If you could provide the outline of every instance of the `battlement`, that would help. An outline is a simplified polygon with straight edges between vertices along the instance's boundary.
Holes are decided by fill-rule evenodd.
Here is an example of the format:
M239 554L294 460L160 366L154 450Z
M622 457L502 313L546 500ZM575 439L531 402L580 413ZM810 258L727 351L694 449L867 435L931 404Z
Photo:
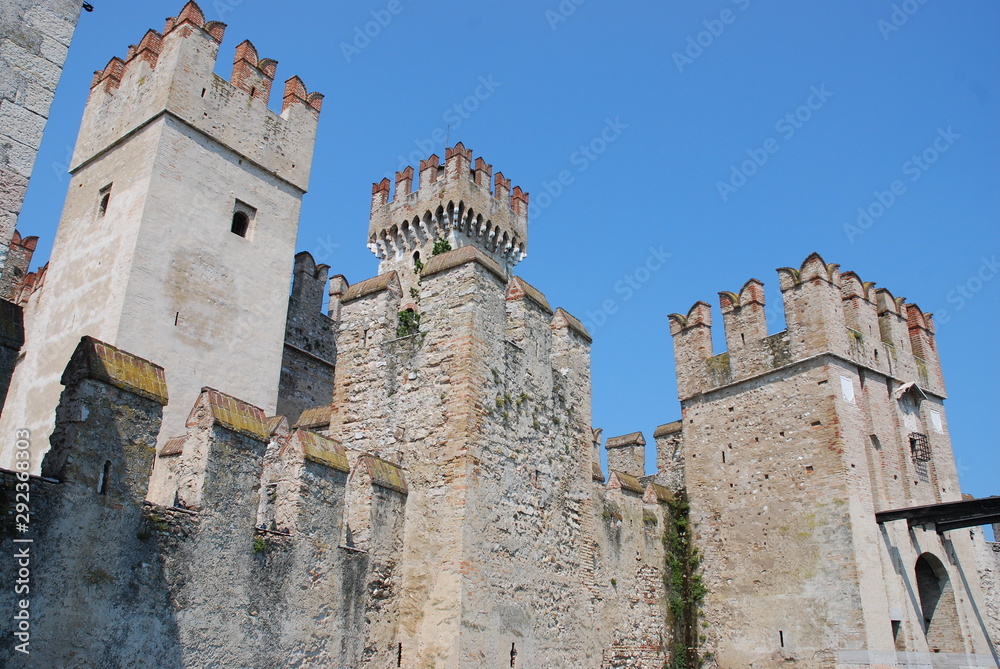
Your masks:
M712 318L710 305L698 301L686 315L670 314L669 319L674 342L679 394L682 400L703 392L787 366L823 354L833 354L900 381L914 381L924 389L943 398L944 388L935 342L933 316L883 288L876 289L873 282L864 282L855 272L839 272L839 265L827 263L814 252L798 268L784 267L777 270L787 326L785 331L767 336L764 283L752 278L737 293L725 291L719 293L727 350L718 354L713 351L711 335Z
M608 464L609 470L627 474L637 478L645 475L645 450L646 442L641 431L625 435L609 438L604 445L608 455Z
M168 18L162 34L150 28L138 43L129 47L125 58L113 57L103 69L95 73L71 166L74 172L122 139L144 128L163 114L170 115L303 190L307 188L317 120L322 107L323 94L308 91L300 78L295 75L285 82L280 115L267 108L278 61L261 57L249 39L236 46L232 74L228 82L213 73L226 24L207 20L196 2L188 2L177 16Z
M37 236L22 237L19 231L15 229L8 247L3 272L0 276L0 298L12 302L18 302L38 240Z
M396 173L394 193L390 194L390 182L387 178L373 185L368 248L382 261L381 272L397 261L412 267L413 258L430 258L435 240L445 239L455 248L471 244L486 252L505 268L513 267L527 255L527 226L528 194L517 187L511 190L510 181L480 157L473 160L472 151L460 143L446 150L444 165L435 154L419 163L419 189L413 190L414 171L412 167Z

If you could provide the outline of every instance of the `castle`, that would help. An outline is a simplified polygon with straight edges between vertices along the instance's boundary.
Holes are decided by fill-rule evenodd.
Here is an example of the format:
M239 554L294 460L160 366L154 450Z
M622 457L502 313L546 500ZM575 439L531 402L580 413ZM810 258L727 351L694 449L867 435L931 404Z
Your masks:
M658 472L646 474L643 432L603 439L590 415L590 335L579 321L513 272L527 252L528 194L460 143L373 186L368 246L379 260L379 275L353 283L293 247L323 99L295 76L285 82L281 114L266 107L278 64L242 41L228 82L213 73L225 30L189 1L178 15L96 73L73 158L72 179L49 266L4 285L0 372L7 394L0 420L2 500L18 523L3 525L4 559L4 591L4 666L113 667L727 667L996 667L1000 628L1000 554L975 526L1000 515L995 499L963 501L948 435L932 316L813 254L799 267L778 270L788 330L768 336L761 281L720 295L727 352L713 354L709 304L670 316L682 418L654 429ZM27 270L34 242L15 234L7 266Z

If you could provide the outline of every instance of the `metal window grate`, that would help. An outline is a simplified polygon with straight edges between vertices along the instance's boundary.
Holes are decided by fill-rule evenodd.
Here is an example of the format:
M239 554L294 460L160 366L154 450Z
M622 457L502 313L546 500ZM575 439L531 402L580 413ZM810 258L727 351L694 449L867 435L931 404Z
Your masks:
M914 462L927 462L931 460L930 445L927 436L924 434L913 432L908 435L912 458Z

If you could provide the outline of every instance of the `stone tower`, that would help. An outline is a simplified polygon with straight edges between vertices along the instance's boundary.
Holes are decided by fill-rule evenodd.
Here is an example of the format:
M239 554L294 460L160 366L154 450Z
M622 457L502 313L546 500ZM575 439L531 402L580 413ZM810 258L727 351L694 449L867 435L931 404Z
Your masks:
M813 254L798 268L778 269L787 330L767 335L763 283L753 278L737 293L719 293L728 351L713 354L711 306L698 301L686 315L670 315L682 409L684 474L698 546L704 556L706 645L720 667L779 666L897 666L897 651L934 666L994 666L977 602L983 602L969 529L936 532L934 526L909 525L907 521L877 522L879 511L962 500L943 404L945 395L931 315ZM967 665L969 656L984 663Z
M160 440L183 432L186 413L204 385L237 395L273 414L276 403L288 294L301 199L307 188L322 94L308 93L298 76L285 82L281 114L269 110L268 102L277 62L259 56L249 40L237 45L229 82L213 73L226 25L206 19L195 2L188 2L176 17L168 19L162 34L150 29L123 59L115 57L94 77L72 161L72 177L49 266L26 305L26 355L15 372L0 429L30 428L35 452L45 451L59 394L59 376L83 334L161 362L172 392Z
M441 165L436 154L420 162L418 190L413 191L414 171L411 166L396 174L394 196L390 200L390 183L387 178L373 185L368 247L380 260L379 273L398 272L405 303L412 307L411 289L417 282L414 269L432 257L435 241L445 240L452 249L473 246L495 261L506 274L526 256L528 195L517 186L511 191L510 181L479 157L473 163L472 152L460 142L445 151L445 163Z

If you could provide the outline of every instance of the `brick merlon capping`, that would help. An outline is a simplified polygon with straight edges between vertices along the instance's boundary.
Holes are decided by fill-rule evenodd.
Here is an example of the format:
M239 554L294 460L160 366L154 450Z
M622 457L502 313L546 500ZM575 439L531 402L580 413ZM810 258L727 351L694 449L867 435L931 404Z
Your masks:
M674 501L674 495L667 487L654 483L649 483L645 491L643 501L646 503L666 503Z
M349 302L368 295L388 290L397 296L402 296L402 290L396 271L390 271L390 272L370 278L350 286L341 298L341 303Z
M270 436L268 428L267 419L263 410L242 400L208 387L204 387L187 421L189 427L197 423L199 408L207 408L214 423L229 430L262 442L268 442Z
M307 408L301 414L298 420L292 428L311 428L330 425L333 408L331 405L322 405L322 406Z
M151 362L88 336L83 336L71 358L61 378L61 383L66 387L87 378L100 381L165 405L169 402L164 368Z
M604 483L605 480L600 464L595 461L592 465L592 480Z
M157 457L165 457L178 456L183 453L183 449L186 439L187 438L182 436L170 438L160 451Z
M686 315L682 315L678 313L672 313L668 315L671 334L676 335L687 329L697 326L711 327L712 323L711 314L711 305L703 301L698 301L692 305Z
M552 319L551 326L552 330L559 329L568 329L573 331L582 338L589 344L593 341L586 329L580 321L560 307L556 309L555 313Z
M371 455L365 454L359 458L357 466L365 468L371 478L373 484L383 488L390 489L408 495L408 484L403 469L394 464Z
M268 418L266 424L270 436L287 436L290 431L287 418L282 415L277 415Z
M788 267L777 268L777 272L779 276L779 288L783 292L800 285L809 283L816 280L839 284L839 265L826 263L818 252L813 252L803 262L799 269Z
M522 277L515 276L509 281L506 297L507 300L529 299L541 308L547 313L551 315L553 311L543 293L529 284Z
M657 438L666 436L677 433L682 431L682 420L678 420L658 426L655 430L653 435L654 439Z
M642 432L635 432L630 434L609 438L605 444L605 448L613 448L634 445L647 445Z
M306 460L326 466L344 473L350 473L350 468L345 449L341 444L334 440L307 430L297 429L281 450L281 454L294 443L300 448Z
M609 475L609 486L613 487L612 480L616 478L621 489L642 495L646 492L644 487L637 477L617 470L610 470Z
M424 278L471 262L476 262L485 268L502 281L507 282L506 272L502 269L498 263L474 246L463 246L463 247L434 256L427 262L421 273Z

